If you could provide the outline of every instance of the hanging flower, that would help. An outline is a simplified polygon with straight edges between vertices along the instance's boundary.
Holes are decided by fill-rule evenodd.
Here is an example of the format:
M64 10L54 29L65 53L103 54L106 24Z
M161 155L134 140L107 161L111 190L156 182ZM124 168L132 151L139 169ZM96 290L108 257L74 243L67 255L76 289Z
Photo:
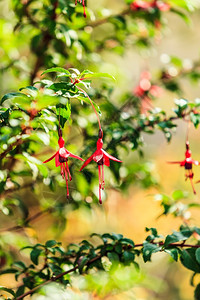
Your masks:
M81 4L82 4L84 12L83 11L83 15L86 19L85 3L85 0L75 0L75 5L77 5L77 1Z
M138 10L146 10L150 8L151 7L151 3L141 0L136 0L130 4L130 5L131 10L135 11Z
M186 141L186 145L185 160L181 161L167 162L173 164L179 164L182 168L182 165L185 169L185 179L186 181L189 177L193 191L194 194L196 194L196 191L194 187L193 180L194 174L192 170L192 165L199 165L200 163L197 161L192 159L191 155L192 155L191 151L189 147L189 143L190 142Z
M141 102L141 113L146 113L150 108L152 109L153 108L152 101L153 98L156 98L160 96L162 92L162 90L159 86L152 84L151 80L151 76L150 72L146 71L145 71L141 73L139 84L134 88L133 93L136 97L140 98Z
M102 203L101 194L101 190L104 190L105 181L104 180L104 165L108 166L109 168L110 164L110 159L114 161L121 162L120 160L112 156L102 149L103 145L103 139L102 141L103 136L103 132L101 128L99 131L99 138L97 142L97 150L85 161L80 170L80 171L84 168L93 160L97 163L98 167L99 177L99 201L101 205Z
M60 129L59 132L59 141L58 139L59 150L52 156L48 159L43 162L44 163L46 163L50 161L54 158L55 158L55 163L56 167L60 166L61 170L61 175L64 180L64 177L66 181L67 193L67 197L69 197L69 193L68 182L69 179L71 181L72 179L69 168L68 163L68 158L70 157L78 159L82 161L85 161L80 157L78 156L73 154L67 150L64 146L65 143L63 138L62 137L62 133Z

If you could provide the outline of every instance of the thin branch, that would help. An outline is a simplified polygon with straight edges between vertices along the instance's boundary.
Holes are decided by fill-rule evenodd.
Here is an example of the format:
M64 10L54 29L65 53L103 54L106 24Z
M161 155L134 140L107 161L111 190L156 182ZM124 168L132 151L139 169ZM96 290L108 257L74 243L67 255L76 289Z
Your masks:
M26 141L24 140L22 140L21 136L18 140L17 138L17 141L16 141L9 146L5 151L0 154L0 160L2 160L12 149L13 151L13 148L17 146L22 144L22 143Z
M40 288L47 284L55 281L61 278L65 275L73 272L78 269L78 265L73 268L60 274L59 274L56 276L51 277L50 279L46 281L32 289L27 292L16 298L13 298L13 300L18 300L22 299L27 296L32 294ZM86 265L88 265L101 258L104 255L100 255L98 256L97 256L89 261Z
M51 277L50 279L44 282L30 290L18 297L13 299L19 300L29 295L31 295L40 288L47 284L48 284L57 280L61 278L65 275L71 273L75 271L79 268L79 264L71 269L60 274L56 276ZM168 247L172 246L173 247L177 247L184 248L182 247L193 248L200 248L200 245L196 245L186 244L183 242L181 243L172 243L168 245ZM92 259L87 262L86 265L87 266L101 258L106 255L105 253L101 255L98 255ZM134 247L130 245L129 246L129 247L127 248L132 249L145 246L141 243L139 244L135 244ZM157 242L159 243L152 242L152 244L156 244L160 246L164 246L164 242Z
M106 23L110 21L109 20L112 18L115 18L119 16L123 16L129 14L130 12L132 13L134 12L129 9L129 8L127 9L126 9L114 15L111 15L107 17L97 20L87 24L86 26L88 26L93 27L93 28Z
M24 225L26 225L27 226L30 222L34 221L43 215L52 211L53 210L52 208L48 208L48 209L41 211L38 212L32 216L31 216L28 218L24 220ZM0 232L12 231L16 231L23 230L25 226L21 225L17 225L9 228L4 229L0 229Z
M0 198L2 198L6 196L6 195L17 191L23 189L28 188L33 186L37 181L36 180L28 183L25 183L24 185L17 187L12 188L7 190L4 190L4 192L0 194Z

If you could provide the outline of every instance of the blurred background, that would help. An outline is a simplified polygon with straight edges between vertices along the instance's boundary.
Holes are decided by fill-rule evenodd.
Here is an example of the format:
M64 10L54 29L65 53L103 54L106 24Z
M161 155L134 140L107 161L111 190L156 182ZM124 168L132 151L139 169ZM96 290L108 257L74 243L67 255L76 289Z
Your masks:
M143 144L143 156L136 150L128 152L120 148L116 156L124 162L119 168L119 173L123 181L117 182L110 169L105 166L106 189L103 195L103 206L98 205L96 200L90 194L83 199L78 196L74 186L70 187L76 204L65 198L64 182L56 191L52 191L42 183L38 184L32 191L28 188L17 191L17 195L12 197L19 197L31 211L30 215L35 215L42 208L61 203L66 202L61 217L65 219L64 225L58 222L59 213L52 214L44 213L30 222L30 226L18 231L4 230L16 225L21 215L20 208L14 208L11 214L4 206L0 219L1 235L0 241L2 249L6 250L13 255L21 257L25 254L18 253L19 248L26 245L39 242L43 243L49 239L55 239L61 241L64 246L71 242L78 243L83 239L87 239L91 233L116 232L134 240L135 243L142 243L146 236L145 226L159 228L159 233L166 235L179 228L183 222L200 226L198 207L189 208L187 203L199 204L200 185L195 185L198 195L193 195L190 183L184 179L184 169L166 162L184 160L185 144L188 127L188 123L178 120L176 129L172 129L173 139L168 143L162 132L158 130L153 134L142 133ZM114 34L123 35L122 29L107 33L113 30L111 25L106 23L93 28L88 25L83 34L89 35L90 45L85 44L85 49L89 48L87 56L79 47L70 50L75 52L73 61L52 52L55 63L63 67L74 66L81 70L88 69L93 71L106 72L114 76L117 81L106 83L112 90L110 101L119 108L123 103L126 94L133 94L141 79L142 72L147 71L151 74L151 81L157 83L162 71L167 70L170 75L176 79L181 88L181 92L177 89L171 90L162 88L160 95L153 100L153 106L163 109L171 116L175 98L183 97L191 101L200 98L199 92L200 88L198 80L192 81L180 74L181 70L190 71L196 62L200 61L200 13L199 9L185 13L191 18L189 24L182 18L169 11L164 13L162 21L164 25L161 30L152 33L145 22L137 21L139 34L148 35L153 34L149 46L142 46L132 40L131 34L125 41L115 47ZM125 277L126 271L120 275L118 288L112 288L111 282L106 295L103 287L109 279L97 277L100 287L95 286L88 276L87 284L80 278L74 278L74 287L71 292L73 296L69 299L121 299L151 300L156 299L191 300L193 293L193 288L190 284L190 272L163 253L159 253L152 257L152 263L144 263L140 261L141 269L140 280L134 277L134 269ZM30 45L37 29L25 24L19 31L15 27L18 21L13 10L13 3L7 0L0 0L0 92L2 96L6 93L18 90L19 88L30 84L29 77L35 58L34 54L31 50ZM87 0L88 24L106 16L122 11L125 5L124 1L114 1L103 0L96 2ZM68 137L67 143L71 144L70 139L74 137L73 144L70 149L76 153L84 149L83 141L76 137L78 130L73 128L73 124L80 124L87 127L82 116L77 114L71 124L65 126L62 134ZM194 159L200 160L199 144L200 134L191 124L189 131L189 139ZM173 199L173 193L178 190L183 190L174 202L170 212L165 215L162 204L163 194ZM42 160L54 153L51 146L57 149L56 140L53 136L53 143L44 147L48 154L41 154ZM79 194L81 187L87 196L87 188L84 177L74 170L75 175L79 180ZM0 276L0 285L13 287L14 281L8 275ZM90 109L86 107L83 115L88 117L86 121L95 123L93 114ZM98 190L98 179L96 176L91 184L95 195ZM194 166L195 181L200 179L200 166ZM120 287L123 278L126 278L126 287L120 291ZM92 164L88 170L97 173L97 168ZM92 52L95 43L99 43L99 49ZM117 281L115 274L111 274L110 281ZM35 79L40 78L42 72L38 70ZM100 84L95 79L93 86L98 88ZM102 109L102 126L106 123ZM82 8L80 4L77 8L82 15ZM11 260L9 254L6 259L8 264ZM72 103L72 107L76 110L77 105ZM32 299L45 299L38 296ZM72 29L76 32L76 23ZM119 188L123 182L124 189ZM88 204L82 206L81 202ZM88 42L87 36L84 43ZM132 174L129 167L132 166Z

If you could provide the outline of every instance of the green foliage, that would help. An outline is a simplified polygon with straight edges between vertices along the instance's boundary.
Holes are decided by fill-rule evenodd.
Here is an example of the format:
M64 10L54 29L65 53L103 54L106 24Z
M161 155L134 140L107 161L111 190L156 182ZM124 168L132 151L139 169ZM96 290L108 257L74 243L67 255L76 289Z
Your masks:
M22 231L28 236L32 221L47 212L50 216L53 230L59 235L65 230L69 211L81 208L88 212L97 204L96 186L98 181L97 174L92 165L79 174L80 161L66 157L73 180L69 180L70 197L66 202L64 175L62 168L60 175L52 160L48 165L42 163L54 154L60 163L57 141L62 134L67 143L64 147L85 159L95 151L101 122L103 133L104 148L109 154L119 158L127 156L127 161L122 166L112 161L106 177L106 188L114 188L119 191L128 192L130 186L137 185L145 189L162 187L153 164L145 160L135 161L130 151L137 151L141 159L144 154L145 137L161 131L168 143L180 122L192 123L197 130L200 122L199 99L192 101L185 99L183 79L195 83L199 83L200 75L199 60L192 62L190 69L185 67L184 60L176 56L167 56L167 63L151 77L150 71L144 72L135 88L126 83L125 89L121 88L120 78L113 67L113 75L105 63L105 55L116 57L126 54L127 48L146 57L160 39L167 26L168 15L190 22L189 13L198 7L197 1L178 0L174 1L141 1L137 8L137 1L125 0L123 11L113 12L111 7L102 10L98 4L86 8L87 18L83 18L84 1L69 0L24 1L10 0L7 4L5 19L0 21L2 49L1 47L0 82L1 91L0 112L0 212L10 225L5 231ZM18 299L37 293L53 294L76 299L75 293L68 288L73 282L73 277L79 276L84 280L87 291L95 291L99 297L105 297L114 291L128 289L144 280L138 265L142 262L138 257L143 257L144 262L150 262L157 253L166 253L176 262L180 261L185 268L193 272L193 277L200 272L200 247L198 239L200 228L188 225L188 211L193 207L199 208L200 204L189 198L189 194L178 189L170 196L158 193L154 198L160 201L162 211L161 215L179 217L183 220L184 225L165 237L159 234L156 228L146 228L148 235L143 243L138 244L120 234L111 233L93 234L91 240L84 240L78 244L69 244L66 248L53 239L39 243L33 240L15 241L14 234L8 239L0 237L0 275L14 274L18 289L0 287L2 297ZM161 91L167 92L170 96L176 96L173 112L155 106L158 100L162 98ZM17 244L21 249L20 253L13 253L12 244ZM194 293L195 299L199 299L200 288L198 283ZM128 69L125 80L129 82L133 79ZM33 206L40 211L32 215ZM49 283L53 284L48 288L39 289ZM15 224L9 221L15 215ZM185 179L192 179L193 175Z

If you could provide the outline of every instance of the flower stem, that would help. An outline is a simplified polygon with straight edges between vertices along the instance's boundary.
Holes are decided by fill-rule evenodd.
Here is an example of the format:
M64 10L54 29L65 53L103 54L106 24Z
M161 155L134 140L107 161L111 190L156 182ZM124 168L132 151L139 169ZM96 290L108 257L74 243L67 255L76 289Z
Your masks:
M88 95L84 90L79 87L77 87L80 91L84 93L84 94L89 100L96 115L98 121L99 127L100 131L101 130L101 126L99 117L97 112L92 102L92 101Z

